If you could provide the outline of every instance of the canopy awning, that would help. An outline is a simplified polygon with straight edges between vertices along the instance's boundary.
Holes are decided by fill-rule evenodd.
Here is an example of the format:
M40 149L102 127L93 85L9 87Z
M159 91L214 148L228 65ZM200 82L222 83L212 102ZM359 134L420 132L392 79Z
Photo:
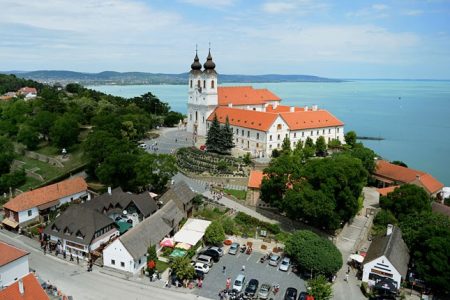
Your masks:
M172 238L165 238L160 242L160 246L165 247L174 247L174 242Z
M2 223L3 224L14 229L19 225L19 223L13 220L7 218L3 220Z
M183 229L176 233L174 237L174 241L178 243L184 243L188 244L192 246L197 244L197 242L201 240L204 234L204 233L194 231L184 230Z
M185 250L189 250L191 247L192 246L186 243L179 243L174 247L176 248Z
M355 261L359 263L362 263L364 260L364 256L357 254L352 254L349 256L349 260L351 260Z

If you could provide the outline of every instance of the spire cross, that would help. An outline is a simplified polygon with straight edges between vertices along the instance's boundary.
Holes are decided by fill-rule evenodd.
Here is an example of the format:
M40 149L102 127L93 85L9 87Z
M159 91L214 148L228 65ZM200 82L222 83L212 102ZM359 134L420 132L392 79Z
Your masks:
M198 46L196 43L196 55L198 50L197 48Z
M211 42L209 42L209 51L211 48Z

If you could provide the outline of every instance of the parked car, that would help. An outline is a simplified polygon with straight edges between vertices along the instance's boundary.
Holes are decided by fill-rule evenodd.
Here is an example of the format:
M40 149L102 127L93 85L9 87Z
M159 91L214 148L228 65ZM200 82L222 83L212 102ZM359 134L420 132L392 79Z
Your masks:
M260 288L258 294L258 298L261 299L268 299L271 289L271 285L267 283L263 283Z
M140 143L142 144L139 144L139 148L146 149L147 149L148 146L144 143Z
M300 292L298 299L299 300L306 300L308 295L308 293L306 292Z
M269 259L269 265L273 266L277 266L279 262L281 257L279 256L280 255L272 254Z
M297 298L297 289L296 289L292 287L288 287L285 293L284 300L296 300Z
M206 274L207 273L209 272L210 268L207 264L200 262L196 262L194 265L194 269L197 270L199 270Z
M279 268L279 270L288 272L290 265L290 258L288 257L284 257L281 262Z
M258 280L254 279L251 279L248 283L244 293L245 296L250 297L254 297L258 289L259 284Z
M205 255L212 257L212 259L215 261L213 262L218 262L220 259L220 254L216 251L212 249L208 249L206 250L201 252L200 254Z
M206 264L210 267L212 267L213 263L213 259L212 257L205 255L201 254L199 255L198 255L195 261L198 262Z
M228 254L235 255L237 254L240 248L240 244L238 243L232 243L229 249Z
M239 274L236 278L233 284L233 285L232 289L237 291L240 292L242 291L243 287L245 284L245 275L241 274Z
M195 272L194 279L199 279L203 280L205 276L205 273L203 271L195 269Z
M219 247L213 246L212 246L208 248L208 250L212 250L217 252L221 258L223 255L223 249Z

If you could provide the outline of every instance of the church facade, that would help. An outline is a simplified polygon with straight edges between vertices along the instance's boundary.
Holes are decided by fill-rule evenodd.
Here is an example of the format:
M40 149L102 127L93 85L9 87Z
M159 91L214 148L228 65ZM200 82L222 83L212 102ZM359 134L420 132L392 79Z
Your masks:
M218 75L215 69L215 64L209 51L206 62L202 66L196 53L189 75L187 130L194 135L194 139L198 136L206 136L209 126L216 115L219 121L223 125L228 117L233 133L234 142L237 148L250 153L254 157L269 157L274 149L280 149L284 138L289 137L293 149L300 140L304 143L309 136L315 143L319 136L323 136L327 143L335 138L344 144L344 123L327 111L314 106L297 107L281 105L281 99L269 90L265 89L256 89L250 86L218 86Z

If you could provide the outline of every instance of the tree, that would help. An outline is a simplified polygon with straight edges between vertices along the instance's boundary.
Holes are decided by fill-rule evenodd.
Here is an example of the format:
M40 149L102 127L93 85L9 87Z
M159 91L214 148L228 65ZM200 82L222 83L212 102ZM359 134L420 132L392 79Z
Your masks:
M364 147L362 143L358 143L353 145L353 148L350 153L354 157L360 159L363 164L363 165L368 172L368 175L374 172L376 165L375 160L375 156L376 156L374 151L368 148Z
M398 222L394 215L393 215L391 211L385 209L381 209L376 215L374 219L373 224L372 230L376 236L381 236L385 235L387 227L388 224L397 225Z
M26 175L25 171L23 169L9 173L1 175L0 177L0 194L7 193L10 191L10 187L13 190L18 187L22 185L26 182Z
M316 146L315 144L316 150L316 155L319 156L324 156L326 155L326 151L327 147L325 139L323 136L320 136L316 141Z
M312 138L308 137L307 138L305 142L305 147L315 148L313 147L315 147L314 144L314 140L313 142Z
M223 230L222 224L218 221L216 220L211 223L205 231L204 240L206 244L215 245L221 245L225 238L224 228Z
M355 131L350 131L346 133L344 137L346 144L352 147L356 144L357 135Z
M68 147L78 142L79 128L77 121L72 116L63 115L56 120L50 131L50 138L53 144L59 147Z
M165 115L169 113L170 107L167 103L163 102L157 97L150 92L145 94L138 97L133 98L129 100L130 102L135 104L139 107L143 109L148 113L150 113L156 115Z
M193 266L192 266L189 258L187 257L176 257L172 259L171 264L172 272L176 274L177 278L180 280L188 279L188 280L193 278L195 274L195 270Z
M137 162L135 166L136 182L134 189L141 187L145 187L149 186L156 192L160 192L164 190L167 184L172 177L176 174L177 170L176 164L176 160L174 156L163 154L154 154L144 153L137 158Z
M303 148L303 154L305 159L307 159L314 156L314 154L316 151L316 149L313 140L309 137L306 138L305 144Z
M293 260L297 262L300 268L306 271L312 271L313 275L318 274L329 275L334 274L341 268L343 263L341 254L335 245L330 241L320 237L316 234L307 230L300 230L294 232L285 243L285 251Z
M337 149L341 148L341 143L339 139L332 139L328 144L328 148L331 149Z
M47 139L51 129L56 119L57 115L48 111L41 111L36 114L36 115L33 120L32 123L43 136Z
M284 154L288 154L288 156L291 152L291 144L290 140L288 136L286 136L283 140L281 148L281 152Z
M164 125L168 127L172 127L178 125L180 121L182 121L184 118L182 114L177 112L171 111L164 117Z
M152 245L148 247L147 254L147 264L150 275L152 275L156 266L156 262L158 261L158 258L155 245ZM155 266L155 267L151 268L150 269L149 265L152 261Z
M131 153L126 153L114 151L96 168L95 173L100 182L104 184L115 186L121 186L126 190L133 189L135 185L134 179L136 178L135 167L136 156Z
M306 284L308 289L308 293L313 296L314 296L314 299L321 300L325 300L332 299L332 288L331 283L329 283L325 276L321 275L320 275L316 277L309 280L308 280Z
M246 165L250 165L252 163L251 156L249 152L247 152L243 157L243 161Z
M221 138L221 131L220 124L217 118L217 115L215 114L208 131L207 136L206 143L207 151L212 152L221 153L222 151Z
M20 129L18 133L17 140L22 143L26 146L28 150L35 150L37 147L39 143L39 135L35 128L27 125L23 125Z
M0 136L0 175L11 172L10 171L10 166L15 156L14 149L14 147L11 141L7 138L6 137Z
M408 168L407 164L402 161L396 160L390 162L392 163L392 164Z
M392 192L387 195L380 198L380 205L382 208L390 210L399 221L405 216L417 213L431 211L431 202L430 198L423 188L415 185L409 184L405 184L395 189L393 192Z
M230 126L229 119L227 115L225 125L221 129L222 147L223 147L222 151L225 153L229 153L231 150L231 149L235 147L233 136L233 132Z

